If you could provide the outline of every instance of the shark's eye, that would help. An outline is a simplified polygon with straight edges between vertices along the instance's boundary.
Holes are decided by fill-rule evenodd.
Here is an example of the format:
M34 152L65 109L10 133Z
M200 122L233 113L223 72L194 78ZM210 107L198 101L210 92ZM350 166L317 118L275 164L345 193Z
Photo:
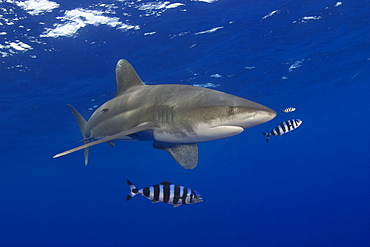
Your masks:
M229 107L228 113L229 112L230 114L234 114L235 112L235 110L233 106Z

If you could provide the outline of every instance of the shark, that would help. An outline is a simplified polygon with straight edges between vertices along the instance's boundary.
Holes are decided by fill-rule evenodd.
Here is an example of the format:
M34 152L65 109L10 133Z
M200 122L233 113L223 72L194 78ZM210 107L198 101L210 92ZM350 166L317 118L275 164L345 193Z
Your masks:
M61 157L79 150L84 150L85 165L88 165L89 147L105 142L114 147L114 141L152 141L154 148L166 151L182 167L186 169L194 169L198 163L198 143L206 142L230 137L241 133L246 129L272 120L276 115L275 111L267 107L252 101L236 96L212 89L187 85L173 84L146 85L140 78L131 64L126 59L120 59L115 68L117 89L115 96L95 110L88 121L72 106L68 105L76 119L83 137L84 144L56 155L52 158Z

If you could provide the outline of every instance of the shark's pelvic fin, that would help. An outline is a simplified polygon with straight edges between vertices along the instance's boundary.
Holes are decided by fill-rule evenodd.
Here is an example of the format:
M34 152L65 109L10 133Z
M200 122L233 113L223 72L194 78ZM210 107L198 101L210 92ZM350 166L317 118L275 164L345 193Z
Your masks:
M112 147L115 147L115 143L112 141L108 141L110 142L106 142Z
M129 130L125 131L109 136L106 137L80 146L66 151L53 156L53 158L61 157L79 150L87 148L91 146L99 144L104 142L108 142L112 140L133 134L139 132L152 129L156 127L157 126L153 123L149 122L144 122Z
M68 105L71 110L77 121L82 135L84 139L84 144L86 144L90 142L90 141L85 135L85 127L87 122L79 112L72 106L68 104ZM84 151L84 155L85 165L87 165L88 164L89 148L85 148Z
M153 145L154 148L163 150L167 152L173 157L176 162L186 169L193 169L197 166L198 162L198 147L196 143L192 144L174 144L170 143L154 142Z
M129 88L133 86L138 86L145 85L140 78L132 66L127 60L123 59L122 59L120 60L119 60L116 66L116 77L117 91L115 96L119 96Z

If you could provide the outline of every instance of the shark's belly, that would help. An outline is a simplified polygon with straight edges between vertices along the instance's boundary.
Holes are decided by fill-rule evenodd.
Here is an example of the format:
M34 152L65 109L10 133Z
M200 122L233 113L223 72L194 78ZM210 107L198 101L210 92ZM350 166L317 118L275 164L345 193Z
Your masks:
M170 130L172 131L164 130L155 130L153 133L153 138L155 141L169 143L194 143L205 142L214 140L221 139L236 135L244 131L243 127L236 126L226 126L206 127L198 126L194 131L178 130Z

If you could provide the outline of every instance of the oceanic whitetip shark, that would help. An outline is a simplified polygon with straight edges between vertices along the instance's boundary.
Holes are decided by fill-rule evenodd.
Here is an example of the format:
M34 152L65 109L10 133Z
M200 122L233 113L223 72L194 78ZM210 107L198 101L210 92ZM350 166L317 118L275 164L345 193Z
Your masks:
M221 139L239 134L245 129L267 122L276 116L276 112L264 106L246 99L218 91L194 86L170 84L166 85L145 85L139 77L134 69L128 61L120 59L116 67L116 75L117 91L115 97L98 108L87 121L71 106L69 105L78 122L85 144L58 154L53 157L60 157L84 149L85 165L87 165L89 148L94 145L105 142L113 146L113 141L126 140L153 141L153 147L168 152L184 169L192 169L196 167L198 162L198 150L197 143Z

